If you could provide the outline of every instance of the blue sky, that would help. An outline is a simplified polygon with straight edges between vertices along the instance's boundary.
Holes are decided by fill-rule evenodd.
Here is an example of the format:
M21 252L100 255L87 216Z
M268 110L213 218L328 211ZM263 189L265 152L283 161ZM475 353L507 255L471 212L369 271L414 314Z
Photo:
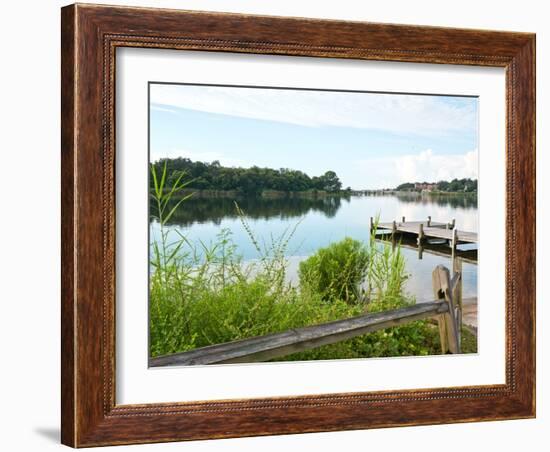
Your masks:
M312 176L334 169L344 185L357 189L392 187L407 181L430 181L466 177L477 178L478 103L476 98L393 94L337 92L278 89L150 84L150 148L152 161L165 157L183 157L209 162L217 160L225 166L288 168L301 170Z

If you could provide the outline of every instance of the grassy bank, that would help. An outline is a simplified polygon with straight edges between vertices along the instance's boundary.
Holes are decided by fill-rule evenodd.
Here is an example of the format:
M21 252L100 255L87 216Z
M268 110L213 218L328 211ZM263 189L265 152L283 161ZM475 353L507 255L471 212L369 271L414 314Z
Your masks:
M165 174L153 173L155 189L152 198L153 213L159 222L159 236L152 238L150 286L150 355L155 356L189 350L200 347L342 319L366 313L398 308L415 302L404 294L403 286L407 278L402 254L398 246L394 251L390 246L376 246L373 236L367 245L349 238L319 250L300 265L298 287L286 283L286 248L295 230L289 230L267 243L260 242L245 220L244 214L236 204L235 209L259 257L252 263L244 263L232 239L232 231L222 230L212 244L192 243L183 235L168 226L171 217L185 205L186 196L174 203L173 195L185 189L186 185L180 178L170 191L164 191ZM286 357L282 360L301 360L438 354L439 350L438 329L426 321L418 321L400 327L392 328ZM175 232L179 238L174 241L168 240Z

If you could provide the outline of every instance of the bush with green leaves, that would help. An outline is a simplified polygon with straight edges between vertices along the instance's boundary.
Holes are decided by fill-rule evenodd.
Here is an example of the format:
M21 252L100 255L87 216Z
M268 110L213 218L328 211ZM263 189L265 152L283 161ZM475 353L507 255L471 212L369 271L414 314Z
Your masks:
M317 293L325 300L342 300L350 304L357 303L363 301L361 285L365 279L369 265L369 251L364 243L347 237L339 242L333 243L327 247L321 248L314 254L299 264L299 275L300 285L304 288Z

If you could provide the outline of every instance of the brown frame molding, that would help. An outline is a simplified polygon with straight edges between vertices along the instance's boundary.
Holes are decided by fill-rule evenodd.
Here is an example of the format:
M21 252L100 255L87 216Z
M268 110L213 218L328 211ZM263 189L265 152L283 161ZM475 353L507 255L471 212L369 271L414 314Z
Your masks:
M62 8L62 348L62 443L75 447L355 429L535 417L535 34L276 17L76 4ZM115 314L115 197L114 88L115 48L123 46L378 60L505 67L506 73L507 136L506 167L506 383L501 385L337 394L309 396L120 406L115 404L114 318Z

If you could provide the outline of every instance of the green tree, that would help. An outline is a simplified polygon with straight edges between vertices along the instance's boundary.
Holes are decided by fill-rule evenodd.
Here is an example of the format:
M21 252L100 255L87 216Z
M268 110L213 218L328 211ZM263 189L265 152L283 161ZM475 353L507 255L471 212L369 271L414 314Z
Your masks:
M328 192L334 192L338 191L342 188L342 184L334 171L327 171L321 176L317 179L318 189L327 191Z
M224 167L216 160L210 163L204 162L194 162L187 158L178 158L174 159L162 159L152 165L155 170L163 171L166 166L166 188L170 188L183 172L192 179L189 188L200 189L225 190L236 190L248 195L259 195L264 190L271 190L291 192L314 190L323 190L329 192L337 192L342 190L342 184L334 171L327 171L321 176L311 177L302 171L286 168L274 169L255 166L250 168ZM151 189L153 185L151 180Z
M412 190L415 188L415 184L413 183L405 183L398 185L396 188L397 191L407 191Z

